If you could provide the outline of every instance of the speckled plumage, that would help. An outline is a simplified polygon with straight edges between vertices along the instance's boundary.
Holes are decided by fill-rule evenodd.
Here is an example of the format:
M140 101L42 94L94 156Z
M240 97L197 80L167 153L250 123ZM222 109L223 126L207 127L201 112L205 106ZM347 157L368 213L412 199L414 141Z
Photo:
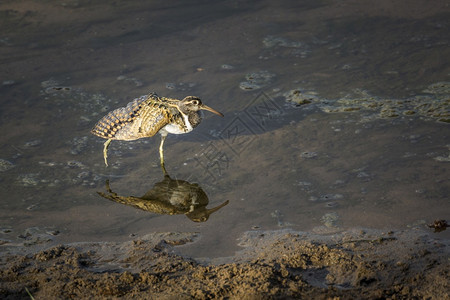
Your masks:
M163 147L164 141L168 133L177 134L183 134L192 131L202 121L200 110L207 110L223 117L223 114L203 104L199 98L194 96L187 96L182 100L160 97L154 93L137 98L130 102L124 107L116 109L110 112L101 119L97 123L91 131L95 135L107 139L104 145L103 153L106 166L108 166L107 159L107 150L112 140L122 140L127 141L154 136L158 131L161 135L160 156L162 168L165 174L163 152Z
M181 112L176 105L179 100L161 97L159 97L154 93L151 94L137 98L128 103L126 107L119 108L110 112L101 119L92 129L92 133L100 137L107 139L128 141L146 137L152 137L168 124L176 125L181 133L188 133L190 128L185 123ZM198 119L196 124L192 124L192 128L196 127L202 119Z

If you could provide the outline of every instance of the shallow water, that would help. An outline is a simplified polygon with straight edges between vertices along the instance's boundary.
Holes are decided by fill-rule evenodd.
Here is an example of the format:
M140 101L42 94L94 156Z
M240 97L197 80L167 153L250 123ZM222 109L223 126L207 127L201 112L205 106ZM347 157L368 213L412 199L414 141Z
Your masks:
M284 228L328 234L356 227L365 227L390 230L412 227L422 228L436 219L448 219L450 186L449 178L450 150L449 122L450 118L449 8L445 1L406 1L395 4L383 0L374 8L357 1L282 1L277 3L242 1L177 2L144 4L137 1L92 4L86 1L47 2L15 1L0 4L0 51L1 55L0 118L1 133L0 162L0 238L4 245L46 246L54 243L92 241L120 241L152 232L179 231L198 232L198 241L180 248L186 255L205 258L228 256L238 249L236 239L245 231L256 229L269 230ZM105 168L102 156L103 140L90 134L90 129L105 113L151 91L170 97L199 96L208 105L224 113L225 119L206 112L204 121L194 132L181 136L169 135L165 145L166 166L171 178L197 183L209 197L209 208L230 200L229 204L210 216L207 222L195 223L183 215L159 215L112 202L99 196L96 192L104 192L107 178L113 191L122 196L141 196L163 179L158 154L159 137L131 142L113 142L108 150L110 167ZM448 239L448 231L438 235Z

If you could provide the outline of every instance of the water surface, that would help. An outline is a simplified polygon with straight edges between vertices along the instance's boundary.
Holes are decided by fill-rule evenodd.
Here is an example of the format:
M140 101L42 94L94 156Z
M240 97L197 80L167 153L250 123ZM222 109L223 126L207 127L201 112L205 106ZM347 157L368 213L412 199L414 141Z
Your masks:
M3 245L47 245L65 242L90 241L122 241L151 232L181 231L198 232L198 241L180 248L186 255L208 258L231 255L238 248L236 240L244 231L257 229L270 230L284 228L328 234L355 227L386 229L425 228L425 224L449 216L450 94L449 6L445 1L401 1L394 4L382 0L376 7L353 1L258 1L212 1L143 3L139 1L109 2L67 1L63 3L22 1L12 1L0 4L0 70L1 189L0 236ZM162 96L180 98L197 95L208 105L224 113L223 119L206 112L204 122L189 135L167 137L165 146L166 166L171 178L199 184L209 198L209 208L230 200L229 204L210 216L207 222L195 223L183 215L158 215L109 201L96 193L104 191L107 178L113 191L124 196L142 196L164 177L158 164L159 137L131 142L113 142L109 149L110 167L105 168L102 156L103 140L88 133L96 121L109 111L152 91ZM439 235L448 239L448 232Z

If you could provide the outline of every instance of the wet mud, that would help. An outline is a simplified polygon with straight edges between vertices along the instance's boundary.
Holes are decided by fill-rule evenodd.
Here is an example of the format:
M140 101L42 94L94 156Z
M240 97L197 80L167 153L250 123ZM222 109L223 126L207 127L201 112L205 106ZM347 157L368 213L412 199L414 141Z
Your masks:
M444 299L448 296L450 278L449 271L449 246L446 242L432 237L426 232L415 230L390 232L360 229L329 236L323 236L289 230L271 231L249 231L239 238L239 245L244 248L231 257L221 258L206 264L181 256L177 250L185 244L195 242L196 233L153 233L137 239L121 243L82 243L55 246L44 250L24 255L3 253L0 268L0 294L3 299L26 298L29 292L35 298L55 299L120 298L127 299L209 299L213 298L242 299L296 299L300 298L319 299L371 299L378 298L409 299L413 298Z

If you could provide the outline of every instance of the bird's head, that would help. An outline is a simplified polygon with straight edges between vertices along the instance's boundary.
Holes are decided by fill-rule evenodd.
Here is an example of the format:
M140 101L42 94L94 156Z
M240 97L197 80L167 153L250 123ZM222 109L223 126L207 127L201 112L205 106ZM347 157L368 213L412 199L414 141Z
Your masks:
M192 96L186 96L180 103L180 110L187 114L190 112L197 112L200 110L206 110L216 114L223 117L224 115L221 113L202 103L202 102L198 97Z

